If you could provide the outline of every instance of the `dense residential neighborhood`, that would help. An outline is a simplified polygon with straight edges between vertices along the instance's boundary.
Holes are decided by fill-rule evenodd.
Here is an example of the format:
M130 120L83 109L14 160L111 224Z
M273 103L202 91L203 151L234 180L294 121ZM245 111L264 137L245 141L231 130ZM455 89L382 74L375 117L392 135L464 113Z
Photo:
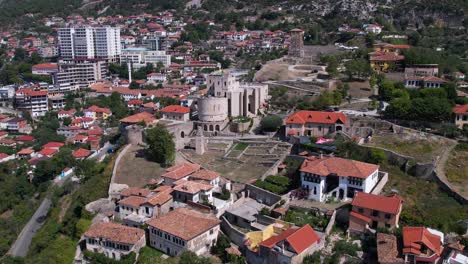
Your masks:
M262 1L249 2L242 0L106 1L4 1L0 1L0 237L0 263L137 263L169 263L328 264L335 263L424 264L468 264L468 84L466 2L457 0L425 1Z

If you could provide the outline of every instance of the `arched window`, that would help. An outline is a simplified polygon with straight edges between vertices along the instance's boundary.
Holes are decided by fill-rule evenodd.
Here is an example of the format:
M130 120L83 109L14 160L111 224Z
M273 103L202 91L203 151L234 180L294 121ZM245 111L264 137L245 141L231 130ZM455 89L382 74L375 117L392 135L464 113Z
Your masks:
M182 139L183 137L184 139L185 135L184 130L183 132L182 130L180 135Z
M211 125L209 127L211 132L212 130L213 132L213 125Z
M220 126L218 125L216 125L215 128L216 131L220 131Z

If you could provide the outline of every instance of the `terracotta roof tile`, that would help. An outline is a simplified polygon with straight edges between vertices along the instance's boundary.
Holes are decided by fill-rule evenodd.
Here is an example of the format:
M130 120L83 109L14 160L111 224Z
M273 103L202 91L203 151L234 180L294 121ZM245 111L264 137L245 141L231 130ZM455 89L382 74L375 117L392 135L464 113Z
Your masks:
M122 205L126 205L134 207L139 207L144 203L145 203L147 199L145 197L135 196L130 196L128 197L123 199L118 202L118 203Z
M376 171L379 167L378 165L352 160L334 157L330 157L320 158L311 157L303 161L301 166L300 171L314 174L322 176L327 176L331 174L335 174L340 177L349 177L366 178Z
M215 179L219 177L220 175L220 174L214 171L203 169L202 169L190 175L190 178L193 179L197 179L210 181Z
M456 106L452 108L452 112L458 114L468 114L468 105L456 105Z
M145 122L145 124L150 124L157 120L156 119L154 115L150 113L146 112L141 112L124 118L120 120L120 122L125 123L134 124L142 122Z
M166 169L166 173L163 174L162 177L178 180L190 175L191 174L199 170L200 169L200 165L186 162L182 164L176 165Z
M161 230L181 238L186 241L188 241L194 238L216 226L220 224L220 220L210 215L203 214L194 210L189 209L185 208L178 208L164 215L149 220L147 223L150 226Z
M134 244L136 243L145 236L145 231L141 229L108 222L102 222L95 224L88 229L84 234L85 237L95 238L100 239L98 238L103 238L110 241L123 243L128 244Z
M309 224L308 224L300 228L290 228L284 231L278 235L270 237L269 239L263 241L258 245L269 248L273 248L276 244L282 241L286 241L293 249L298 255L314 244L319 242L320 240L317 234L312 228Z
M389 196L376 195L362 192L357 192L352 202L352 206L356 206L358 207L370 209L392 214L397 214L400 210L401 206L403 202L403 199L397 195Z
M63 144L65 143L59 142L49 142L42 146L43 150L45 148L59 148L65 145Z
M409 227L405 226L403 229L403 243L405 248L408 252L417 251L421 248L420 245L423 244L432 251L439 256L442 252L443 248L441 244L441 239L440 237L429 232L427 228L423 227Z
M42 149L39 153L39 154L46 156L50 156L58 152L57 149L47 148Z
M207 191L213 188L211 185L197 182L191 181L185 181L172 188L176 191L192 194L195 194L201 191Z
M169 105L160 110L161 112L178 113L188 113L190 112L190 108L182 106L176 105Z
M73 150L72 156L76 158L83 158L88 157L91 153L91 151L86 149L80 148L78 149L74 151Z
M120 194L122 196L127 196L125 197L132 196L136 196L147 197L151 192L151 190L145 189L144 188L130 187L131 188L127 188L121 191Z
M314 111L310 111L302 110L304 111L299 111L291 115L286 118L286 124L297 124L314 123L333 124L341 122L342 124L346 124L347 120L346 115L342 113L338 112L332 112Z

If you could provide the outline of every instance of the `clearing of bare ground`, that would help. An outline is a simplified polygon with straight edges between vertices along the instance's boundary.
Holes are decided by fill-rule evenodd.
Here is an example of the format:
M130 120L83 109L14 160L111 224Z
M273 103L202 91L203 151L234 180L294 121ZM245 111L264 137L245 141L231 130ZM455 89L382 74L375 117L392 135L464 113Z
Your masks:
M127 151L123 157L121 158L116 171L115 179L115 183L122 184L126 184L131 187L142 187L146 185L151 179L157 179L166 171L158 163L151 161L147 160L144 155L144 148L136 145L132 145Z

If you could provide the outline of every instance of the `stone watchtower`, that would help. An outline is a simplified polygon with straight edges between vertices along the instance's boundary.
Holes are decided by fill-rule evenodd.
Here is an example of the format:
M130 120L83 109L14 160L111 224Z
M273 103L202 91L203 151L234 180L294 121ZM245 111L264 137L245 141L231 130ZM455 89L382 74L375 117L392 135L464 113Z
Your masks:
M297 57L301 58L304 57L304 31L296 28L297 29L292 29L290 32L290 43L289 47L288 54L291 57Z

